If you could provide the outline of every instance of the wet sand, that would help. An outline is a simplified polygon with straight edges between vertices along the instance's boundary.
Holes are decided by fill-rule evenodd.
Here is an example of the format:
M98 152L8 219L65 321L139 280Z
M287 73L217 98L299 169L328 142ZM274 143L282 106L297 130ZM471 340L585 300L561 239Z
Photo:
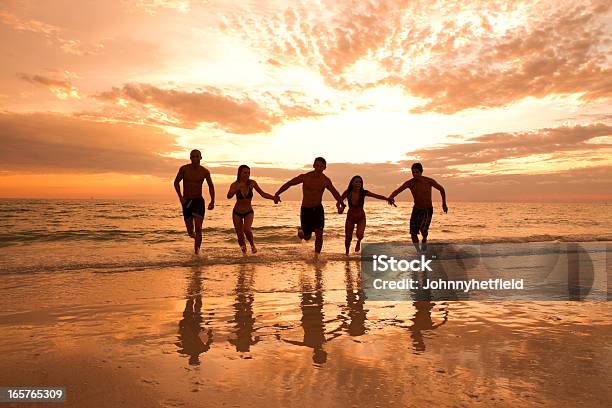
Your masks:
M359 286L359 260L321 262L246 263L230 265L207 265L135 270L88 270L3 276L0 293L1 359L0 385L67 386L67 403L55 406L85 407L308 406L326 407L383 406L403 407L440 406L607 406L612 396L609 386L609 373L612 362L612 305L608 302L441 302L378 302L365 300Z

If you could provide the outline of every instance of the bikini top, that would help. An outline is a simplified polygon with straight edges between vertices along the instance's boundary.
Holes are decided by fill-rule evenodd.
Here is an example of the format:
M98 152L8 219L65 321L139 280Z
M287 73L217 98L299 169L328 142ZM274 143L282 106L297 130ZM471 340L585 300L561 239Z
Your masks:
M253 198L253 188L251 187L250 186L247 194L246 197L243 196L239 187L238 190L236 193L236 198L239 199L249 199Z
M363 206L364 205L365 197L368 192L367 190L362 190L361 194L360 195L359 200L357 205L354 205L352 201L352 192L350 193L349 194L347 198L349 209L352 208L359 208Z

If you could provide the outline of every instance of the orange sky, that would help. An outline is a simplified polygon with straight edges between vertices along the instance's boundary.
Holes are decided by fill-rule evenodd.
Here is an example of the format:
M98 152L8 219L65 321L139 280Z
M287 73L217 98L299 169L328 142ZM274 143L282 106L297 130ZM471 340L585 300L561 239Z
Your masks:
M448 188L449 200L506 201L608 201L612 198L611 21L612 9L608 1L346 1L226 1L204 0L28 1L4 0L0 5L0 197L173 197L172 179L192 148L201 149L222 197L239 164L250 164L253 177L270 191L311 165L313 158L322 154L328 161L328 174L340 190L354 174L363 175L367 188L386 195L407 178L406 170L414 160L422 161L426 172ZM286 198L298 198L299 189L292 189Z

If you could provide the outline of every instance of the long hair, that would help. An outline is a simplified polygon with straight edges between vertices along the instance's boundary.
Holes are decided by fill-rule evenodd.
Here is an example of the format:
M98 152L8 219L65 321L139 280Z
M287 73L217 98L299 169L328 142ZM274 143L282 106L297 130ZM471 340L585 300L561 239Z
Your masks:
M237 181L240 181L240 175L243 169L249 169L250 171L250 167L247 165L243 164L238 167L237 176Z
M362 205L365 199L365 191L363 179L360 175L356 175L351 178L351 179L345 192L349 201L350 204L351 200L351 194L353 190L353 183L357 178L361 179L362 183L360 194L359 203Z

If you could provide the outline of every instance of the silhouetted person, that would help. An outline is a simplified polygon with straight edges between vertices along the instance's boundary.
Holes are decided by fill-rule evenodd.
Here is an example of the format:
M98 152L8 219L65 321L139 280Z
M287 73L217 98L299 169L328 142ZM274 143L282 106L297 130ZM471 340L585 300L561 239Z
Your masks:
M420 163L414 163L411 167L413 178L405 182L389 196L389 200L394 203L393 198L406 189L410 189L414 200L414 204L410 220L410 234L413 243L418 252L426 249L428 231L431 221L433 213L432 194L432 187L440 191L442 202L442 208L445 213L448 211L446 200L446 196L444 188L433 179L428 177L422 176L423 168ZM419 242L418 233L420 232L422 237L423 248L419 248Z
M356 225L356 230L357 242L355 248L355 252L360 252L361 246L362 239L363 241L366 224L366 215L364 209L365 196L387 201L391 206L392 202L388 198L364 189L362 176L355 175L351 180L347 188L341 196L341 200L348 199L348 209L345 225L345 254L348 256L354 230Z
M202 225L205 213L205 205L202 193L202 186L205 179L208 185L211 200L208 206L209 211L214 208L215 194L214 187L209 170L199 164L202 158L200 150L192 150L190 154L191 164L181 166L174 181L174 186L182 206L183 214L188 235L194 239L194 250L197 255L199 252L202 240ZM181 194L180 181L183 180L183 194Z
M331 181L323 172L326 168L326 163L325 159L321 157L317 157L314 161L313 166L314 170L310 172L300 175L290 180L278 189L274 198L275 202L280 202L280 195L290 187L295 185L302 184L303 195L300 216L301 225L298 230L298 237L308 241L315 232L315 253L320 254L323 244L323 233L325 217L322 202L322 198L325 188L329 190L337 201L336 206L340 210L343 206L339 192L336 190Z
M238 167L237 180L231 184L226 198L231 199L235 194L236 198L236 202L233 209L232 217L239 244L243 253L246 254L247 250L245 240L245 235L251 247L252 254L257 252L254 242L252 230L252 225L254 218L254 213L251 201L253 197L253 188L264 198L274 200L274 196L263 191L259 186L255 180L250 179L250 167L244 164Z

